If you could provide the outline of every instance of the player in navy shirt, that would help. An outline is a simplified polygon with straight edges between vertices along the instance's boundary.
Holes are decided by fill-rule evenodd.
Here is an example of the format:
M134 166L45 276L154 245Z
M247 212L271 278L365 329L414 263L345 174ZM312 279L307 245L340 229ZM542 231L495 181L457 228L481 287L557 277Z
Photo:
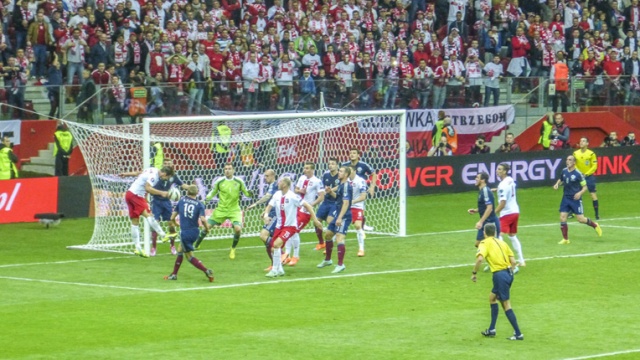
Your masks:
M356 169L356 175L362 178L366 181L370 180L369 184L368 193L370 198L373 198L375 194L375 189L377 182L377 174L374 170L368 163L361 161L362 152L357 148L354 147L350 149L349 155L350 161L342 164L342 166L348 166ZM366 225L366 216L363 216L363 228L365 231L369 231L373 230L373 227Z
M560 206L560 222L563 239L558 244L569 244L567 219L569 212L574 213L577 220L582 223L594 228L599 237L603 234L599 225L583 215L582 195L588 190L587 184L584 175L575 168L576 161L574 155L569 155L566 160L567 167L562 170L562 174L556 183L553 188L558 191L560 185L564 185L562 200Z
M276 226L276 213L275 208L272 208L267 215L263 211L260 216L264 223L264 225L259 236L265 245L267 253L270 259L272 259L271 244L272 239ZM259 205L264 204L266 210L269 201L278 190L278 185L276 179L276 174L274 170L269 169L264 172L264 177L267 187L263 196L253 204L246 208L247 211ZM271 266L264 270L267 271L271 271Z
M496 226L496 237L500 237L500 223L498 218L495 213L495 200L493 194L487 185L487 182L490 176L485 172L480 172L475 179L475 184L479 189L477 208L467 210L469 214L473 214L478 213L480 216L480 220L476 223L475 228L477 229L477 233L475 247L478 247L479 243L484 239L484 224L491 223Z
M205 273L211 283L214 281L213 271L205 267L200 260L193 256L194 248L194 242L198 239L199 233L199 224L201 223L207 232L209 229L209 225L205 217L205 209L203 203L196 200L198 189L196 185L189 185L187 191L187 196L181 198L175 208L171 216L171 224L176 227L176 218L179 217L181 230L180 233L181 239L173 271L170 275L163 277L167 280L177 280L177 274L183 260L183 256L186 255L188 261L194 266Z
M347 231L352 219L351 212L351 205L353 192L352 187L349 181L349 177L352 169L347 166L341 166L338 172L338 177L340 183L337 189L327 188L325 198L330 197L335 198L336 204L332 217L333 219L330 223L325 233L326 251L326 255L325 260L318 265L319 269L333 264L331 258L333 246L333 240L334 234L337 243L338 253L338 264L331 273L338 273L345 270L345 266L343 262L345 253L345 246L344 242Z
M325 172L322 177L322 182L325 189L325 194L331 189L335 191L340 183L338 176L338 160L334 158L330 158L328 164L329 171ZM316 213L316 216L319 221L326 221L328 224L332 222L336 204L336 200L334 197L325 195L324 201L320 205ZM315 250L320 250L326 247L324 240L322 229L316 228L316 234L319 242L316 246Z
M172 205L170 200L165 197L157 195L152 195L151 207L153 216L158 222L170 220L172 212ZM174 185L184 190L188 188L175 173L172 177L167 180L160 180L154 185L154 189L165 192L168 192L170 188ZM175 245L176 229L171 225L169 225L169 232L168 236L170 241L171 249L171 253L175 255L176 251ZM154 230L152 233L152 246L150 254L151 256L155 256L156 252L157 234ZM164 159L163 163L163 167L169 167L173 169L173 162L169 159Z

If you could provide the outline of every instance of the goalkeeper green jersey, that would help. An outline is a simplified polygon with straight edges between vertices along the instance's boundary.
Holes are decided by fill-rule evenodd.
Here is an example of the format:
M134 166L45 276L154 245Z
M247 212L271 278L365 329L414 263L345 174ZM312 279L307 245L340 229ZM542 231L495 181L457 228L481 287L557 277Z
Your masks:
M228 212L240 210L240 202L241 192L245 194L246 196L251 197L252 193L247 189L244 181L239 178L234 176L233 178L229 179L225 177L220 178L214 183L213 188L206 197L207 201L211 200L214 196L218 195L219 200L217 206L217 211Z

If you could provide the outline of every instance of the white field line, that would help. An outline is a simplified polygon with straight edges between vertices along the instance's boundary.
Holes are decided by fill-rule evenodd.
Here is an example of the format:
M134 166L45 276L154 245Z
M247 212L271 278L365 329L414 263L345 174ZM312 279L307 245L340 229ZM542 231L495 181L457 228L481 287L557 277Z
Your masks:
M137 256L123 254L122 256L85 259L47 262L22 263L14 264L6 264L0 265L0 269L5 268L18 267L36 265L48 265L77 263L85 262L106 260L129 259L138 259ZM405 238L423 236L434 236L461 233L475 233L477 229L466 229L462 230L458 230L435 232L429 232L412 234L405 236ZM558 222L553 223L535 224L518 226L520 228L533 228L538 227L559 226ZM640 216L636 217L626 217L606 219L599 220L598 222L628 220L633 220L640 219ZM397 238L396 236L368 236L367 239L388 239ZM199 253L206 252L217 252L228 251L228 247L221 249L198 250ZM237 249L262 249L265 247L261 245L257 245L255 246L248 246L240 247ZM602 227L607 228L640 229L640 228L609 225L608 225ZM301 242L301 245L314 245L318 242L312 241L308 241L304 242ZM170 256L170 254L159 254L155 257L166 256ZM222 239L218 239L214 241L224 240Z
M159 293L167 293L188 291L211 290L255 286L295 282L300 282L341 278L348 278L377 275L381 275L405 273L469 267L473 266L473 262L472 263L456 264L431 267L407 269L388 270L384 271L357 273L346 273L307 278L280 279L243 283L197 287L190 288L170 289L142 288L86 283L58 281L39 279L24 278L0 276L0 279L35 282L49 283L80 286L117 289ZM588 257L596 256L620 254L640 251L640 248L603 252L566 255L551 256L527 259L527 261L540 261L556 259Z
M640 352L640 349L633 349L629 350L625 350L613 352L597 354L582 356L578 357L566 358L562 360L581 360L598 358L607 357L626 354L636 353Z
M629 229L634 230L640 230L640 227L625 226L611 225L607 225L602 227L611 228Z
M19 281L34 282L55 284L80 286L87 287L108 288L113 289L132 290L136 291L157 292L164 292L161 290L151 289L111 285L88 283L75 282L59 281L43 279L24 278L16 277L4 276L0 276L0 279L14 280Z

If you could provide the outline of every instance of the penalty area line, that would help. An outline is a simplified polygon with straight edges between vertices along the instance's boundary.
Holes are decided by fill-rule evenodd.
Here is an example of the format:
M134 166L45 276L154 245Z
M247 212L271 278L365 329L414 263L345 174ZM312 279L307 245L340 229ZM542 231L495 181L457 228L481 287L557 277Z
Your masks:
M281 279L261 281L246 283L240 283L215 286L203 286L199 287L162 290L156 289L159 292L175 292L223 289L286 283L333 279L342 278L351 278L365 276L395 274L428 271L469 267L473 266L473 263L466 263L464 264L455 264L421 268L402 269L358 273L344 273L333 275L328 275L316 277L311 277L287 279ZM629 249L603 252L566 255L551 256L527 259L527 261L540 261L558 259L587 257L607 255L612 255L640 251L640 248Z
M566 358L561 360L582 360L600 358L627 354L636 353L640 352L640 349L631 349L629 350L625 350L606 353L596 354L577 357Z
M162 292L162 290L142 288L131 287L112 285L98 284L90 283L72 282L41 279L26 278L5 276L0 276L0 280L1 279L30 282L35 282L53 284L68 285L86 287L106 288L111 289L131 290L147 292Z

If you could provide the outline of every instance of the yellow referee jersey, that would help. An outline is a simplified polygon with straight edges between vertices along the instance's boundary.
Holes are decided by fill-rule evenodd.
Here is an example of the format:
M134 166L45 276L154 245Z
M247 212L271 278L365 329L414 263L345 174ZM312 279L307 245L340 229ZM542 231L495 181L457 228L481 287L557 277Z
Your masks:
M495 272L507 269L511 266L510 257L513 257L514 255L510 247L502 240L492 237L488 237L479 243L476 257L481 254L489 265L491 272Z
M597 170L597 159L596 154L592 151L588 149L582 152L582 149L578 149L573 154L576 160L576 166L579 171L586 177L594 174Z

